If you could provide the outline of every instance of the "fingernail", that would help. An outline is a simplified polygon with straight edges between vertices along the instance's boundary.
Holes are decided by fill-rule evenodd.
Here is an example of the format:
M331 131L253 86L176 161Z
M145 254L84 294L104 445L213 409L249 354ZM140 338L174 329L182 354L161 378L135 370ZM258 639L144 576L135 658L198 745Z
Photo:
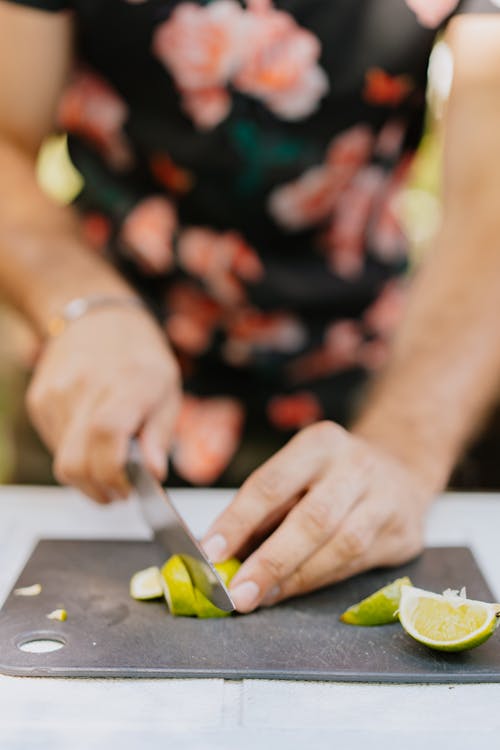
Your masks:
M253 581L247 581L238 585L233 589L230 590L231 596L235 605L236 609L243 612L250 611L257 605L260 592L259 586Z
M209 559L213 562L223 562L225 559L225 552L227 548L227 540L220 534L216 534L208 538L210 539L203 543L203 548Z
M261 602L261 605L266 606L270 606L275 603L279 596L281 592L280 586L276 585L267 593Z

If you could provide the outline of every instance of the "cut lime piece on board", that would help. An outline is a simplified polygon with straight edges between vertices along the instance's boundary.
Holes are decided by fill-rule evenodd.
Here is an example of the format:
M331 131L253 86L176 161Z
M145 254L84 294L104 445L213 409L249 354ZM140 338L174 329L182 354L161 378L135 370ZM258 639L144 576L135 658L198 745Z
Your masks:
M130 593L131 597L137 600L148 600L163 597L163 591L162 580L159 568L153 566L143 570L139 571L133 575L130 581Z
M164 564L161 570L164 594L171 614L175 616L191 616L196 615L196 604L193 585L188 571L180 556L174 555Z
M500 605L467 599L464 591L460 594L454 591L447 590L442 595L409 586L402 586L399 619L404 629L412 638L433 649L445 651L462 651L474 648L485 642L494 632L498 623Z
M398 615L397 613L400 601L401 591L403 586L412 587L411 580L407 577L403 577L395 580L372 594L358 603L353 605L349 608L340 616L340 620L348 624L363 626L374 626L392 623L398 621Z
M51 620L54 620L62 622L66 621L68 616L67 611L63 608L59 608L49 613L46 617Z
M241 562L236 558L233 557L223 562L219 563L215 563L214 566L222 580L227 587L235 575L241 566Z

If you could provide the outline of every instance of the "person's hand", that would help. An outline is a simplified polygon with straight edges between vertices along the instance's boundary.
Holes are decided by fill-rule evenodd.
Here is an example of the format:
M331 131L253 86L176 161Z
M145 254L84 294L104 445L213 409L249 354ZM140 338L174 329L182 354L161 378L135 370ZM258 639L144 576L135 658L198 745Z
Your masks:
M27 396L28 409L33 422L47 446L54 453L54 474L61 483L73 485L100 503L128 495L129 487L124 470L130 439L137 435L145 462L150 470L160 479L165 477L168 452L180 399L178 366L159 327L145 311L119 308L94 311L69 325L61 336L49 342L36 368Z
M422 548L425 512L434 494L427 482L397 460L331 422L321 422L302 430L282 449L250 476L229 506L215 522L205 537L204 546L209 556L216 562L255 547L256 541L273 532L246 560L231 583L232 594L237 610L248 613L260 604L269 605L338 581L373 567L398 565L414 557Z

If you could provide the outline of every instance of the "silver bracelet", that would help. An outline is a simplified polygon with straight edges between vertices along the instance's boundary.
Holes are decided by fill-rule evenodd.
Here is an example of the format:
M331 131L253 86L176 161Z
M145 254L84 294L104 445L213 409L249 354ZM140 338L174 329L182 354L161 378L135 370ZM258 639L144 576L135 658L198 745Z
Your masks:
M50 320L47 326L47 333L50 339L62 334L69 324L81 318L91 311L102 308L121 307L132 307L146 309L144 302L138 297L116 297L104 295L92 295L85 297L76 298L67 303L61 312Z

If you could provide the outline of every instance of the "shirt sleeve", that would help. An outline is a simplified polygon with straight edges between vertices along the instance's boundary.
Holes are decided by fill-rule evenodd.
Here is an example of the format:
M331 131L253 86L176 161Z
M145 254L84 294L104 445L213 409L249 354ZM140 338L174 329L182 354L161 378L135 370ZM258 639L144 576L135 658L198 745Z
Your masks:
M44 11L55 12L67 9L71 7L71 3L70 0L3 0L13 4L27 6Z

